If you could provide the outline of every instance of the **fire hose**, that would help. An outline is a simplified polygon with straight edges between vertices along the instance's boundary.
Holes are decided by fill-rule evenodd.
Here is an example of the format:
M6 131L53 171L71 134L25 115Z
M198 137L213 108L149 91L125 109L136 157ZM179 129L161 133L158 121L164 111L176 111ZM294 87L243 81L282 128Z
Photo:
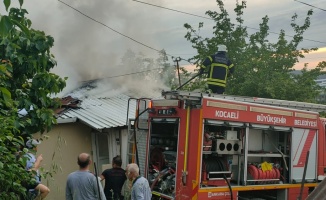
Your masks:
M179 90L181 88L185 85L187 84L194 79L200 75L202 74L199 73L197 74L191 78L187 81L177 88L174 90Z
M261 169L260 169L256 166L251 164L251 165L248 166L248 173L252 176L253 180L264 180L268 181L272 179L280 179L280 174L281 176L279 169L275 167L271 168L273 169L269 171L265 171L265 172Z
M226 175L224 174L226 173L223 173L223 177L226 182L228 185L230 192L230 196L231 200L233 200L233 193L232 188L228 180L227 179ZM225 169L224 168L223 164L219 159L218 162L217 162L221 169Z
M159 174L155 179L151 185L151 191L153 191L155 185L162 179L167 175L170 174L174 174L175 172L175 170L171 168L167 168L159 172Z

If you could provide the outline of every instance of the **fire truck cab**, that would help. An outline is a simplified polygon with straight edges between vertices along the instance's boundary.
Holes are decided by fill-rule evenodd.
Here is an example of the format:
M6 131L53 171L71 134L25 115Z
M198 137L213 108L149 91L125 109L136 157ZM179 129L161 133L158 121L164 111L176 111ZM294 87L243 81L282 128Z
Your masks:
M148 179L154 199L262 199L290 200L300 198L305 199L309 194L325 176L326 165L325 148L325 120L320 118L318 112L326 110L324 105L268 99L176 91L161 92L164 98L160 99L138 99L137 115L129 124L129 151L128 163L137 162L140 168L140 174Z

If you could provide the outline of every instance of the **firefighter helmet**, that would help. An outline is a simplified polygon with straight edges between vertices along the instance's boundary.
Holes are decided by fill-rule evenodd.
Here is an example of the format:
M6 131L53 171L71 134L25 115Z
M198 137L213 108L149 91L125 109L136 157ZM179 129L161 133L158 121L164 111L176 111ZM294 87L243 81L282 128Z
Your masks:
M217 46L218 48L218 52L227 52L227 47L225 45L221 44Z

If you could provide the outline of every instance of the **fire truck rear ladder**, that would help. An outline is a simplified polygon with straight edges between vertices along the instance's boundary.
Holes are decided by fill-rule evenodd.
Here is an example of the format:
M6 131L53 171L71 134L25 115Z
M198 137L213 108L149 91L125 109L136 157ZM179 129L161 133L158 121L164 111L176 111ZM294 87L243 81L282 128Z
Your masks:
M309 103L293 101L282 100L263 98L254 97L236 96L232 95L210 94L196 92L176 91L163 91L162 94L167 99L177 99L184 100L189 102L193 105L201 105L201 101L203 97L210 97L220 99L233 100L233 101L253 103L267 105L283 107L307 111L318 112L326 112L326 105L320 104Z

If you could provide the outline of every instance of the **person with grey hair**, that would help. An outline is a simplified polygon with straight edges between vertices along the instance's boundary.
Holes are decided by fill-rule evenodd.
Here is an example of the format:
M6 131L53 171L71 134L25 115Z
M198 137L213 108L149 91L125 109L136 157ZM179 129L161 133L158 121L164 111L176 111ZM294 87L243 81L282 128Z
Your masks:
M128 176L124 183L121 190L121 195L123 196L123 200L131 200L131 195L133 180L132 178L128 178ZM125 174L127 177L127 172L129 171L128 169L129 165L128 164L125 170L126 174Z
M127 178L129 179L133 179L133 182L131 196L131 200L150 200L152 196L152 195L148 180L145 178L139 175L139 168L137 164L135 163L130 163L127 168L129 170L125 173L127 173Z
M209 56L205 59L200 67L199 73L200 75L204 73L205 71L208 75L207 76L207 80L208 88L214 93L219 94L223 94L225 90L227 79L228 76L234 73L235 67L227 56L227 46L221 44L217 46L218 50L216 54Z
M74 172L70 173L67 179L66 188L66 200L106 200L106 198L104 194L103 189L99 183L99 181L97 177L89 171L89 166L90 166L92 162L91 163L90 155L86 153L82 153L77 157L77 162L79 166L79 170Z

